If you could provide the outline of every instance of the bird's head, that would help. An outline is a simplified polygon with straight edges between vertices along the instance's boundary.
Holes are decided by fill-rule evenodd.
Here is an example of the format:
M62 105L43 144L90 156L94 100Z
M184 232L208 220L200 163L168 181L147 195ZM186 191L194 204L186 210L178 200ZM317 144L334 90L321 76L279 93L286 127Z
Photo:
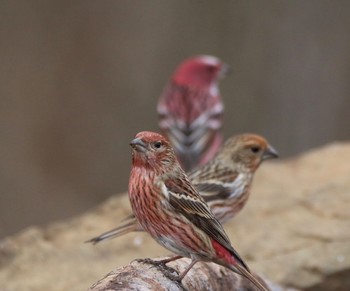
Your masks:
M186 86L190 86L204 88L209 87L217 83L219 78L226 76L229 72L229 66L221 61L217 57L206 55L192 57L183 61L177 68L172 76L172 80L178 84Z
M165 137L158 133L148 131L144 131L138 133L135 137L130 143L130 145L132 148L132 153L133 165L136 166L148 168L151 168L155 170L162 170L166 171L170 169L175 165L177 165L177 161L173 150L169 142Z
M247 168L254 171L256 170L263 160L279 157L277 151L269 144L265 138L259 135L253 134L241 134L243 135L238 135L231 138L226 141L220 154L223 158L233 162L236 165Z

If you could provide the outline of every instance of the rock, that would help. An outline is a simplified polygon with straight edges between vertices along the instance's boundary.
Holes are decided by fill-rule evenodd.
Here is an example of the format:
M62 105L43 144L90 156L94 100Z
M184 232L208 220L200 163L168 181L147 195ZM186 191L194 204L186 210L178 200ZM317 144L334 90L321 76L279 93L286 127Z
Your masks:
M233 244L254 272L282 285L308 290L350 290L350 143L335 143L291 159L264 163L257 173L249 202L245 209L230 223L225 226ZM133 259L167 255L168 252L156 244L147 234L141 233L128 234L123 237L96 245L84 244L86 240L117 225L119 220L130 212L126 195L112 197L96 209L75 218L43 227L31 227L16 235L0 241L0 290L12 291L27 290L85 290L118 266L128 265Z

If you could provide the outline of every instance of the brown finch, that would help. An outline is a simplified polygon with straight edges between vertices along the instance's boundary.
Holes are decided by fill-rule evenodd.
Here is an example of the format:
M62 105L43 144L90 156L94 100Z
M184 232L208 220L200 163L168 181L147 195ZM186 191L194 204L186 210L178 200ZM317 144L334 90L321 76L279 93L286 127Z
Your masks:
M221 132L223 111L224 107L221 100L218 84L220 78L224 76L228 73L228 66L215 57L204 55L190 58L182 62L176 69L165 88L159 99L157 110L159 115L159 125L163 133L170 141L181 164L187 172L196 166L205 164L212 159L222 144L222 136Z
M172 252L178 255L172 259L163 261L163 263L183 257L192 258L190 265L176 279L181 281L190 269L199 261L213 262L223 266L245 277L261 290L267 290L251 273L248 267L233 247L222 226L198 192L192 184L178 162L172 148L166 138L159 134L145 131L137 134L130 144L132 148L132 167L129 182L129 198L134 215L142 227L146 231L161 245Z
M223 224L233 218L244 206L249 198L250 190L255 171L264 160L278 157L277 152L263 137L255 134L242 134L231 137L227 140L222 148L210 162L203 166L199 167L188 174L188 178L209 206L217 219ZM103 240L114 238L133 231L143 231L141 227L133 214L124 219L121 224L116 228L91 239L87 242L97 243Z

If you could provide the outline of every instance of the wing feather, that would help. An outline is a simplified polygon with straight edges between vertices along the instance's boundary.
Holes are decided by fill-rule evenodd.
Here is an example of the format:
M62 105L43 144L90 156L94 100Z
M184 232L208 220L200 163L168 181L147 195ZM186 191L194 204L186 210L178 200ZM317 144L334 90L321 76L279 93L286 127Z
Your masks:
M233 254L236 259L244 266L246 265L238 253L234 250L228 237L219 221L215 217L208 206L189 182L188 180L180 179L170 179L164 182L168 192L169 202L174 208L200 229L206 233L209 237L219 243Z

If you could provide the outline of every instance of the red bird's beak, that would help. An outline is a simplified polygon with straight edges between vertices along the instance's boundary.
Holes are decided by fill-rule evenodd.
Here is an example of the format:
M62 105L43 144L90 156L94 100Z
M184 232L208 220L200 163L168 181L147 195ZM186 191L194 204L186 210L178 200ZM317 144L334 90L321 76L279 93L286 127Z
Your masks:
M133 139L130 143L130 146L136 151L141 152L145 152L146 150L146 144L143 140L139 138L137 138Z
M274 158L278 158L278 152L270 145L269 144L262 156L263 161L264 160Z

